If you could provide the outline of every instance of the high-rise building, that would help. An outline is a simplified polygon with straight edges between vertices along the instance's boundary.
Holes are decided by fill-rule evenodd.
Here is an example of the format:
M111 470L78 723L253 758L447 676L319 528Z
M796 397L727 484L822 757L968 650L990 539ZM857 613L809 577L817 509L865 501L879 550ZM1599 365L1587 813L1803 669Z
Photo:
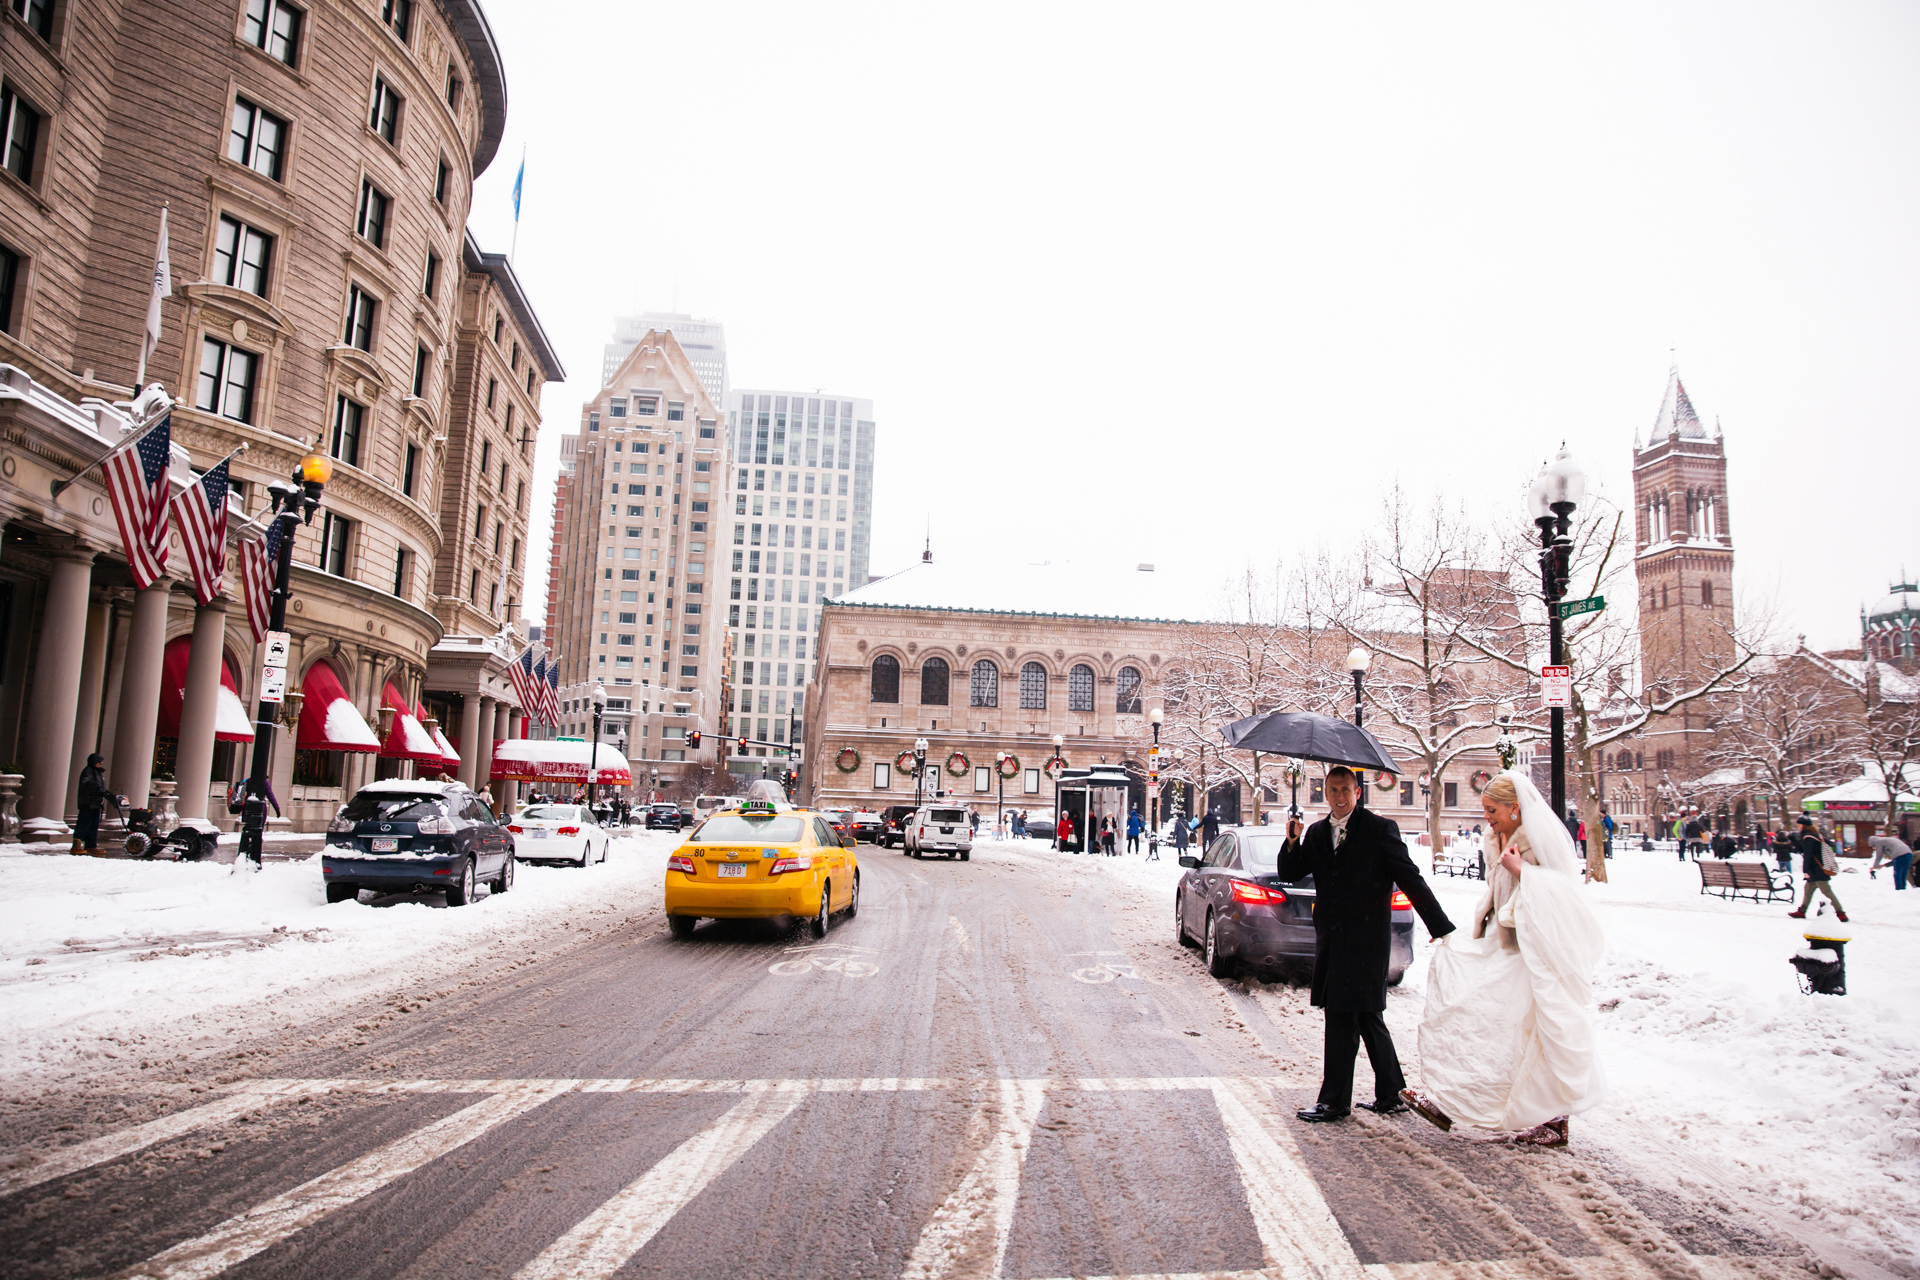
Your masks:
M822 601L867 583L876 428L870 399L743 389L727 396L732 468L727 620L732 649L724 696L732 721L728 736L778 744L793 742L803 715L803 692L816 654L814 642ZM731 752L730 769L739 774L758 774L770 749L762 746Z
M556 589L545 640L559 661L562 737L591 733L591 692L598 681L610 694L603 740L623 746L635 771L636 786L657 776L663 788L698 770L703 760L686 745L689 733L717 729L726 640L720 618L722 579L715 566L723 535L728 441L719 410L673 333L644 333L582 413L551 558Z
M726 403L728 379L724 325L718 321L675 312L646 311L634 316L616 317L613 340L604 347L602 383L608 383L644 335L650 332L672 332L713 403L717 405Z

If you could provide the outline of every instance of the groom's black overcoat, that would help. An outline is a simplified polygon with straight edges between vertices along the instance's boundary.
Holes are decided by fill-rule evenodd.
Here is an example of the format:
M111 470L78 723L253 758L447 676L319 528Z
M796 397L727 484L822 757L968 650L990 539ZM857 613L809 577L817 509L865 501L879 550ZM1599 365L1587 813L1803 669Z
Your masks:
M1396 886L1405 893L1435 938L1454 928L1410 857L1394 822L1365 808L1356 808L1350 817L1345 840L1336 852L1329 818L1308 826L1299 842L1290 841L1283 847L1278 866L1280 880L1291 883L1313 876L1316 899L1314 914L1316 953L1311 992L1312 1005L1339 1012L1382 1012L1385 1007L1391 944L1391 895Z

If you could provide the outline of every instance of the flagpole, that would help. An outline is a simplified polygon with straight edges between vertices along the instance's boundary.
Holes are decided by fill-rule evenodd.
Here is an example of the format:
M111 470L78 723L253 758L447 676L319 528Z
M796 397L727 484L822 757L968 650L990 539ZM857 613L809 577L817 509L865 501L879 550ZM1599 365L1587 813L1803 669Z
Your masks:
M135 396L139 395L150 351L157 348L161 320L160 303L162 298L171 296L171 274L168 238L168 203L163 201L155 263L150 286L149 306L143 330L134 388Z
M171 408L170 404L168 410L157 417L134 437L120 442L97 459L66 479L52 481L49 495L56 499L66 488L70 487L82 477L99 467L125 448L135 447L164 422L168 420ZM246 445L242 444L236 453L245 449Z

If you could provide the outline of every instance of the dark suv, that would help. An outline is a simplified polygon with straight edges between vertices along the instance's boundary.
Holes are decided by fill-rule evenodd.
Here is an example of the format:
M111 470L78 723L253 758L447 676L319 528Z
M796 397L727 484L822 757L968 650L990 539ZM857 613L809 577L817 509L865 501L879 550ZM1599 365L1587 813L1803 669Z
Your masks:
M682 829L682 814L679 806L671 802L656 802L648 806L645 821L645 829L667 829L677 831Z
M887 806L879 811L883 823L876 843L883 847L899 847L904 849L906 830L917 810L913 804Z
M322 869L329 903L352 900L362 888L382 893L445 890L448 906L460 906L474 900L477 882L486 881L497 894L512 888L515 866L515 839L484 798L460 784L406 780L388 780L369 784L344 805L328 827Z

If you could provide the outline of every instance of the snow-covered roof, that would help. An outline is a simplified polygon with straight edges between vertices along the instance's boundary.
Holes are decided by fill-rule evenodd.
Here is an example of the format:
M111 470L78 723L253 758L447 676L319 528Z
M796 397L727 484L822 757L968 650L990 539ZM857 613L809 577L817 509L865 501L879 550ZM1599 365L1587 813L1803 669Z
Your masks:
M445 795L454 791L466 791L470 789L458 782L442 782L420 779L389 779L370 783L361 788L362 792L382 793Z
M1220 595L1221 582L1179 573L1070 563L1016 564L936 560L923 562L833 598L832 604L868 608L908 608L963 612L1098 618L1135 621L1202 621L1220 617L1225 611L1215 603Z
M1920 678L1908 675L1887 662L1875 662L1874 667L1880 690L1880 696L1905 701L1920 697ZM1866 659L1837 659L1816 655L1821 662L1831 667L1857 686L1864 687L1865 681Z
M1870 777L1860 777L1809 795L1803 799L1803 805L1821 805L1850 802L1859 803L1868 802L1883 805L1888 801L1887 789L1881 781ZM1920 803L1920 798L1906 791L1897 792L1895 799L1902 804Z

